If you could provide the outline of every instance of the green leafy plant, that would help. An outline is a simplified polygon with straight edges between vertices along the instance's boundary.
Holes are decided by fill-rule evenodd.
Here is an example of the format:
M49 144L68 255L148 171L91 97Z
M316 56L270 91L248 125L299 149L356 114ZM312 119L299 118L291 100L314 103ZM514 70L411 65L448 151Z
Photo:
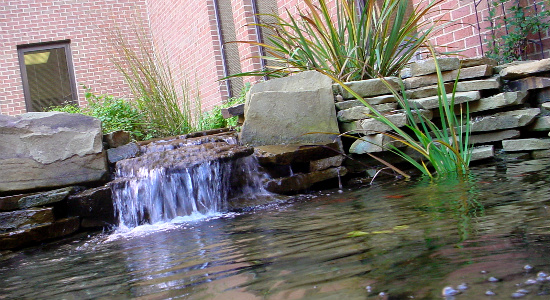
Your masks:
M216 106L210 111L203 114L200 119L199 124L199 130L207 130L228 127L233 127L237 126L238 118L237 116L225 119L222 114L222 109L230 107L235 105L244 103L245 101L246 94L250 88L250 86L248 83L242 90L239 96L228 99L224 104Z
M373 117L390 127L394 132L380 132L405 145L421 156L419 162L414 155L411 155L399 149L392 143L388 145L388 149L401 157L415 167L425 175L431 178L453 174L463 175L468 173L471 154L471 147L469 142L470 130L470 119L468 106L466 103L464 108L460 106L459 115L455 114L455 95L457 78L454 85L453 91L449 96L446 91L445 84L439 65L435 58L438 82L439 125L433 122L423 115L421 111L415 107L411 107L404 91L405 86L401 85L401 94L385 81L384 81L406 113L408 124L406 130L398 127L385 116L374 108L361 97L342 82L337 81L340 85L353 95L373 112ZM433 56L435 57L435 51L430 47Z
M417 7L409 15L407 9L408 0L384 0L381 6L374 0L366 0L363 9L356 5L357 1L349 0L336 0L336 15L332 14L326 0L318 0L319 6L315 5L313 0L303 0L309 11L299 11L297 17L287 11L285 17L269 15L277 21L273 24L256 24L266 28L273 33L267 36L268 43L259 43L251 41L239 41L245 43L262 46L266 49L266 55L261 58L273 63L264 70L238 74L233 76L266 76L281 77L293 72L308 70L321 70L342 81L349 81L396 75L424 45L434 27L430 25L423 19L440 0L431 1L425 5Z
M129 131L134 138L139 140L151 137L150 130L143 113L136 107L134 103L122 98L117 98L110 95L95 95L88 87L84 86L85 92L85 97L88 103L88 107L80 107L76 104L72 103L61 106L50 107L47 111L58 111L70 113L78 113L98 118L102 121L102 128L104 133L120 130Z
M527 6L523 4L518 0L496 0L490 2L488 20L491 25L486 29L490 29L490 38L485 40L488 50L485 56L495 59L501 63L506 63L514 61L527 59L527 49L529 45L529 36L539 32L547 31L550 27L549 19L550 15L550 11L547 9L550 4L548 0L537 2L532 5ZM502 12L505 8L506 12Z
M124 77L134 96L138 107L145 115L149 124L154 130L156 136L168 136L188 133L196 129L195 122L197 122L200 114L200 95L197 88L193 89L185 78L181 83L176 83L167 54L153 46L151 36L143 28L135 27L135 38L137 46L129 43L127 35L124 35L117 27L111 30L111 41L113 51L111 57L113 64Z

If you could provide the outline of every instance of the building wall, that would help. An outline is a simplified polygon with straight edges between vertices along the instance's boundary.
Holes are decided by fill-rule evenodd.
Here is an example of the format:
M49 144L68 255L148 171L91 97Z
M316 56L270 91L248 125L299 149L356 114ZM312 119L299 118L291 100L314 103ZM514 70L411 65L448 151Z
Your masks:
M488 20L489 16L488 0L481 0L477 1L469 0L445 0L435 7L434 13L426 18L432 21L441 20L439 24L441 28L435 31L431 42L436 45L449 47L446 49L442 48L441 51L450 50L452 51L461 50L460 54L469 57L476 57L483 56L488 50L486 40L491 41L490 29L488 29L491 25ZM550 36L549 32L542 32L541 37L545 58L550 57ZM528 50L530 59L541 59L542 57L540 45L531 44ZM526 7L533 7L534 0L521 0L520 4ZM413 0L414 5L421 5L427 2L420 0ZM532 40L538 41L539 37L538 35L528 37ZM502 11L497 9L497 16L502 16Z
M122 78L116 71L109 61L109 45L105 31L113 25L118 23L121 30L130 42L134 40L128 20L130 15L137 15L146 21L146 0L102 0L98 1L86 0L4 0L0 6L0 113L10 115L20 114L26 112L23 90L17 51L17 45L49 42L61 40L69 40L72 53L79 103L85 105L84 93L81 84L88 86L96 93L106 93L121 97L129 96L129 92Z

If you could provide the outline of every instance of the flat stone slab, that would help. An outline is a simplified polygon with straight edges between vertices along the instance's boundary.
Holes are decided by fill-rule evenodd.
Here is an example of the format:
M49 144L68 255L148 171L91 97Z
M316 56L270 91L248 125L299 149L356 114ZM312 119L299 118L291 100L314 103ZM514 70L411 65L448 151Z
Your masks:
M32 208L25 210L20 210L8 212L0 212L0 232L4 231L13 230L23 227L28 227L34 225L53 222L54 220L53 207L47 207L45 208Z
M539 77L534 76L521 79L508 82L507 85L511 90L516 91L524 91L537 89L541 89L550 87L550 78L546 77Z
M534 121L535 117L540 113L540 109L536 108L532 108L528 109L524 109L504 112L486 116L481 117L477 117L471 120L471 132L479 132L500 130L521 127L525 126L529 124Z
M476 66L481 65L486 65L497 66L498 62L496 60L486 57L477 57L473 58L467 58L461 59L461 67L464 68Z
M530 125L529 124L528 130L533 131L550 131L550 116L539 116L537 117L536 117L534 122Z
M476 161L491 158L495 156L494 150L494 146L492 145L488 145L486 146L476 147L472 148L471 156L470 160L472 161Z
M471 79L474 78L485 77L493 75L493 67L488 65L480 65L461 69L460 72L459 80ZM437 84L438 81L437 74L433 74L429 75L409 78L403 80L406 89L413 89L432 85ZM448 71L442 72L443 81L446 82L457 80L456 79L459 74L459 70L454 70L452 71Z
M280 194L291 194L308 189L314 184L330 179L336 178L339 176L345 176L348 170L344 167L337 167L335 168L330 168L325 170L307 173L302 173L291 176L290 177L278 178L270 180L266 183L265 188L270 192Z
M433 109L439 107L439 96L434 96L420 99L415 99L409 100L409 103L412 108L427 109ZM481 98L479 91L471 91L469 92L455 92L454 98L455 104L458 104L478 100ZM453 95L451 94L447 94L447 98L450 102Z
M341 124L343 131L349 134L359 133L366 134L373 134L385 132L392 130L390 126L384 123L373 118L369 118L353 122L345 123ZM385 115L388 120L389 120L399 128L404 126L408 124L407 115L403 112L398 112L394 113ZM433 118L433 114L431 110L422 110L421 108L420 112L425 118L429 119ZM419 122L419 118L415 121Z
M510 130L505 130L479 134L470 135L469 140L470 144L479 144L496 142L519 137L521 131L512 129Z
M408 99L414 99L425 98L434 96L438 95L438 85L429 85L431 86L422 87L415 89L405 90L405 94ZM445 83L445 89L447 93L451 93L453 89L453 83L448 82L450 83Z
M310 172L314 172L323 170L328 169L333 167L337 167L341 166L343 162L345 157L342 155L337 155L339 156L335 156L321 159L317 160L310 161L310 165L309 170Z
M107 149L107 156L108 162L112 164L124 159L134 158L140 154L140 148L138 144L134 143L128 143L128 144L114 148Z
M346 82L345 84L360 96L363 97L370 97L392 93L390 89L386 85L383 81L384 80L394 89L398 91L401 89L399 85L400 79L396 77L387 77L383 79L378 78L359 81ZM343 99L354 99L356 98L340 86L336 84L333 88L334 89L334 93L342 95Z
M114 224L115 220L115 214L110 186L102 186L95 188L86 190L80 193L68 197L67 202L67 212L69 216L74 216L85 217L89 219L95 219L110 224Z
M457 92L474 91L489 90L496 89L500 89L502 84L501 83L500 77L496 76L498 77L493 77L485 79L477 80L473 80L463 81L457 82L456 89Z
M413 62L410 66L411 74L413 76L419 76L431 74L436 73L435 61L432 57L431 59ZM460 67L460 60L455 57L442 57L437 59L437 62L441 71L446 71L455 70Z
M37 226L25 229L10 231L9 232L0 234L0 250L4 250L20 248L20 247L33 245L44 241L70 235L78 230L80 222L78 217L73 217L59 220L52 223Z
M244 111L245 105L244 103L242 104L240 104L226 108L224 108L221 110L223 118L226 118L224 119L230 118L236 116L244 115Z
M396 103L397 101L394 96L395 95L382 95L380 96L372 97L362 99L364 100L371 105L377 105L387 103ZM343 110L358 106L366 106L359 100L354 99L356 100L348 100L340 102L335 103L336 108L339 110Z
M343 122L350 122L366 118L370 116L372 118L372 110L365 106L357 106L344 110L338 111L337 115L338 121ZM373 108L377 110L378 112L382 113L395 110L397 107L397 103L384 103L386 104L373 105Z
M527 92L523 91L518 92L506 92L495 95L487 98L483 98L478 101L469 104L470 112L478 112L510 106L522 104L526 101L527 97Z
M254 155L258 160L261 165L289 165L293 163L304 163L340 155L340 151L337 143L331 143L326 145L318 145L314 146L310 145L295 144L287 145L268 145L255 147Z
M364 136L357 140L350 146L349 153L356 154L374 153L378 152L387 151L390 145L394 145L396 147L401 147L405 146L404 144L385 134L376 134L374 135L370 135Z
M108 133L103 135L103 141L107 144L109 148L114 148L122 146L128 144L131 140L130 132L119 130L120 131L116 131Z
M502 143L504 152L505 151L511 152L518 151L541 150L550 149L550 138L529 138L525 139L521 139L505 140Z
M59 202L65 200L69 194L73 190L72 186L67 188L64 188L50 191L36 194L23 197L18 200L18 208L21 209L46 205Z
M515 79L520 78L527 77L531 75L543 72L547 72L550 71L550 58L544 59L530 62L518 65L506 67L499 72L500 76L504 79Z

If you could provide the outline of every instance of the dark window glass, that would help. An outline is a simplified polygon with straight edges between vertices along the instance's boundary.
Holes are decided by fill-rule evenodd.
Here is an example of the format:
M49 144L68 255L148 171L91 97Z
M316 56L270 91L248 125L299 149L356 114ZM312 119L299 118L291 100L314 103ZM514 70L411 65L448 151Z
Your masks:
M54 44L46 44L34 46L22 46L18 48L19 58L23 80L23 84L27 111L32 112L42 111L51 106L56 106L68 103L76 103L77 97L75 91L75 87L69 45L68 43L58 43Z

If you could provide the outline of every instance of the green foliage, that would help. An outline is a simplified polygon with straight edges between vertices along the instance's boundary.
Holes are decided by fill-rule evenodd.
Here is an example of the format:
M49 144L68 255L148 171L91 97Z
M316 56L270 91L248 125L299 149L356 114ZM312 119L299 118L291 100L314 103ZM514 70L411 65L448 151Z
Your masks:
M487 29L491 30L490 39L486 40L488 50L486 56L495 59L501 63L506 63L514 61L527 59L527 49L530 35L548 30L550 27L549 19L550 13L547 8L550 4L548 0L538 2L534 5L526 6L521 4L519 0L497 0L490 2L489 15L488 20L492 24ZM505 14L501 11L505 9Z
M396 75L424 45L433 28L423 19L434 6L442 0L433 0L421 8L417 7L409 16L407 12L407 0L384 0L380 7L377 0L366 0L364 9L360 10L355 1L349 0L336 0L336 16L331 13L326 0L319 0L319 5L314 5L314 0L303 0L309 11L298 11L298 17L287 11L286 16L268 15L277 21L273 24L256 24L267 28L272 33L266 37L270 43L260 43L249 41L239 41L245 43L263 46L267 54L262 58L272 63L266 70L237 74L233 76L266 76L281 77L293 72L308 70L321 70L342 81L349 81Z
M195 130L193 112L197 114L196 120L200 114L200 97L198 89L191 90L187 80L183 79L180 83L176 83L167 54L152 45L151 36L142 28L135 28L135 37L137 41L137 47L130 44L126 35L116 28L111 31L111 40L113 51L111 58L112 62L124 77L134 96L138 108L143 113L154 132L154 136L168 136L184 134Z
M221 105L214 107L211 111L204 113L201 117L199 127L200 130L207 130L221 128L229 127L233 127L237 126L238 118L237 116L226 119L223 118L222 111L223 108L227 108L235 105L244 103L247 91L250 89L250 85L248 83L243 89L238 97L231 98L225 103Z
M134 138L140 140L152 137L150 133L151 129L146 122L144 114L131 102L122 98L116 98L110 95L96 95L91 92L90 89L84 86L86 99L89 106L81 108L76 104L71 103L66 105L50 107L47 111L58 111L70 113L78 113L98 118L102 121L102 128L104 133L122 130L130 132Z
M388 149L404 159L430 178L437 176L445 176L453 174L460 175L467 174L471 155L471 147L469 143L470 129L470 121L468 105L463 110L461 105L459 115L455 114L455 101L454 97L458 76L452 93L450 97L446 93L445 84L436 58L436 65L438 80L439 124L434 123L423 115L420 110L415 107L411 107L404 91L404 85L401 86L401 94L386 82L387 86L392 92L405 112L408 120L407 130L398 127L385 116L376 110L361 97L340 81L341 86L350 92L374 113L374 117L391 128L393 133L386 132L382 133L406 145L422 157L419 163L414 155L410 155L390 144ZM430 48L433 56L435 57L434 49Z

